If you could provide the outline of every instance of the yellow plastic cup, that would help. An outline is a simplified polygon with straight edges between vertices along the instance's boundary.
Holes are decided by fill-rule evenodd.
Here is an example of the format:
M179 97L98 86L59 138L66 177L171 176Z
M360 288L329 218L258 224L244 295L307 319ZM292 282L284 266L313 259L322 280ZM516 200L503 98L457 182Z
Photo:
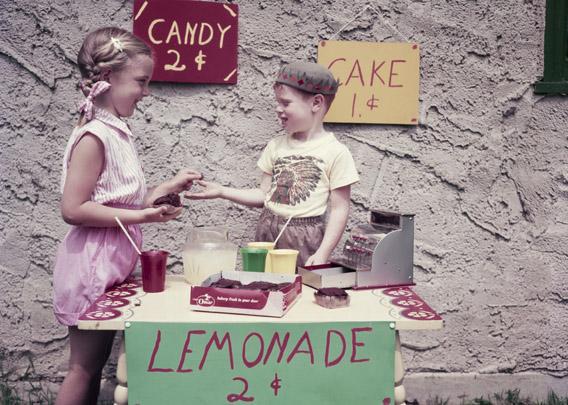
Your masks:
M291 249L275 249L268 252L268 257L270 257L271 263L271 272L281 274L296 274L296 267L297 257L300 251Z
M273 250L275 246L274 242L249 242L246 246L252 248L265 249L269 251L269 252ZM270 254L266 256L265 268L264 272L271 272L271 261Z

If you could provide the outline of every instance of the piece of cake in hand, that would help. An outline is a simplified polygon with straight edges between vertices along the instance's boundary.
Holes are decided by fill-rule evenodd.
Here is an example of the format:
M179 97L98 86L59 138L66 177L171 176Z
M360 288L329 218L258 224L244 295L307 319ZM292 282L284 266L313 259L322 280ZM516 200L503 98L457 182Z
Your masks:
M340 288L322 288L317 290L314 294L315 300L317 304L323 307L330 309L349 306L350 298L346 291Z
M166 213L170 214L174 212L176 208L178 208L182 206L180 198L178 194L174 193L169 194L165 195L158 198L153 202L153 206L156 207L163 205L167 207Z
M178 194L174 193L171 193L160 197L156 199L153 203L154 206L165 205L171 205L174 207L181 207L181 200Z

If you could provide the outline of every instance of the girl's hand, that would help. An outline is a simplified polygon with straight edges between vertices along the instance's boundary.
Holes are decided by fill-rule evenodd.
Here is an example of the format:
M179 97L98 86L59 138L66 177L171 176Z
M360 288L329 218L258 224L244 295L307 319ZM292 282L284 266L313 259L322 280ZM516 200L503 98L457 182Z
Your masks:
M202 190L198 192L188 192L184 193L184 197L190 199L211 199L218 198L222 197L223 193L223 187L219 184L211 182L201 181L203 180L197 180L195 183L202 187Z
M179 193L190 189L192 185L194 180L199 180L203 178L202 173L192 169L184 168L177 173L170 181L166 182L168 189L169 187L168 193Z
M148 192L144 198L144 205L147 207L152 206L154 201L160 197L172 193L178 194L191 188L194 180L200 179L204 178L202 174L192 169L182 169L172 179L160 184L156 187L148 189Z
M182 213L183 207L178 207L173 210L168 210L168 207L164 206L162 206L155 208L146 208L140 211L142 215L143 221L141 221L145 223L162 222L166 222L171 220L177 217Z

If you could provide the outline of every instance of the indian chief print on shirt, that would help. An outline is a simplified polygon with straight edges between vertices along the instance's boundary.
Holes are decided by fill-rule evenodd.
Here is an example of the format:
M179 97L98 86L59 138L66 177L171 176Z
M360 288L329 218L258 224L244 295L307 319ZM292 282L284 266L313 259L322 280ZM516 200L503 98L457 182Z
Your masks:
M276 203L294 206L300 202L308 200L311 194L315 189L322 176L323 172L318 163L323 165L324 161L312 156L304 156L292 155L276 159L274 164L271 188L269 194L271 195L269 200Z

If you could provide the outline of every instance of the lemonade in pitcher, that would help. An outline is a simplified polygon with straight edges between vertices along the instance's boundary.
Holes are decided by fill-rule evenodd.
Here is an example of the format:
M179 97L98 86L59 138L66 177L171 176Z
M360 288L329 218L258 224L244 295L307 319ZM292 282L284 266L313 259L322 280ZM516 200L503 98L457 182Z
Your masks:
M238 247L228 240L228 229L221 227L198 227L192 229L189 234L183 252L184 276L188 283L195 285L201 285L202 282L211 275L223 271L235 271Z

